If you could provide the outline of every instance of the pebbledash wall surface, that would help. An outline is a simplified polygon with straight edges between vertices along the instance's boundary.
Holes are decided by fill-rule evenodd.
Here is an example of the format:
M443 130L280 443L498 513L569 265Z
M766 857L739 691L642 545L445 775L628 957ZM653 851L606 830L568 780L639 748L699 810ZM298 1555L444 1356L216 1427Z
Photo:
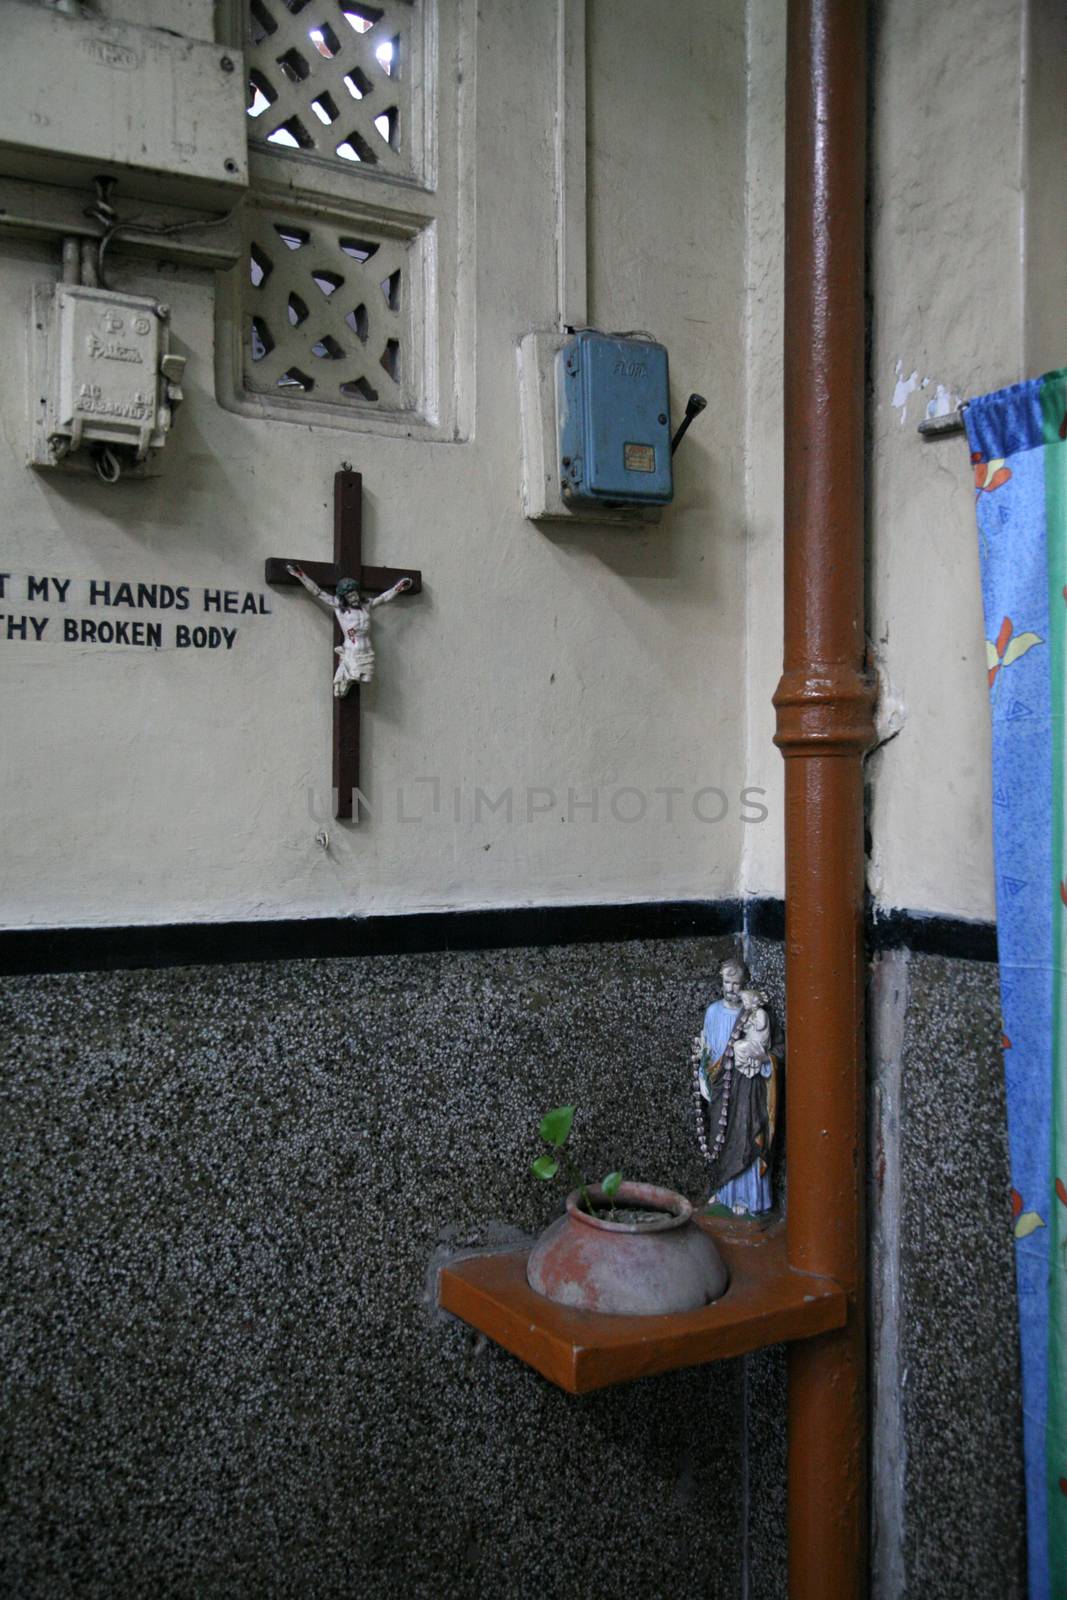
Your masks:
M557 1203L527 1171L539 1111L570 1096L579 1103L583 1153L593 1168L620 1155L636 1172L670 1174L693 1193L701 1186L688 1083L688 1042L703 1008L710 969L731 938L28 977L4 985L4 1015L13 1069L8 1121L17 1154L6 1170L4 1234L16 1303L6 1324L11 1448L4 1546L9 1592L40 1595L430 1595L613 1593L739 1595L744 1541L744 1370L737 1362L575 1401L434 1309L431 1268L441 1252L539 1230ZM780 1421L769 1429L754 1506L782 1485Z
M434 1270L452 1251L528 1238L549 1221L559 1201L528 1174L538 1114L566 1098L578 1103L582 1153L592 1171L618 1163L703 1199L687 1057L722 956L742 945L781 1013L783 947L774 936L711 933L471 950L22 974L0 983L6 1065L1 1234L8 1299L2 1330L7 1459L1 1547L6 1590L32 1596L450 1595L612 1593L785 1597L785 1361L780 1349L575 1400L434 1308ZM1024 1583L1013 1292L1008 1231L995 1226L1007 1182L995 969L990 962L894 949L876 955L871 1168L876 1594L1023 1596ZM704 908L707 929L738 924L737 907Z
M781 906L742 895L781 895L780 762L769 741L780 632L781 4L672 6L655 19L632 3L588 6L590 319L605 327L652 327L671 347L675 405L697 388L711 401L679 459L679 500L656 533L543 535L518 514L516 339L552 315L550 170L554 8L502 2L478 19L475 429L468 444L427 444L239 418L215 403L212 282L203 274L112 259L120 287L165 289L188 365L187 397L158 481L119 488L33 475L23 464L24 374L15 360L0 375L4 572L80 582L138 580L259 596L264 555L329 555L331 474L347 459L365 473L368 560L422 566L426 595L385 615L362 744L378 813L352 832L329 824L323 619L296 593L236 617L236 644L165 650L0 637L4 669L3 1166L5 1488L1 1561L5 1589L31 1596L496 1594L785 1595L783 1351L572 1400L434 1309L432 1268L448 1251L536 1232L554 1203L527 1175L532 1129L545 1106L574 1098L590 1166L614 1162L701 1194L686 1062L721 957L741 940L781 1010ZM977 589L966 489L910 432L929 394L1011 381L1029 308L999 229L961 256L958 238L1019 206L1021 18L955 1L882 8L876 38L873 630L905 723L872 763L872 890L878 902L980 920L993 911ZM1015 1597L1024 1593L1017 1379L996 978L991 931L931 918L872 919L871 1152L873 1593ZM361 916L498 906L503 920L450 950L425 933L360 945ZM4 240L0 315L19 346L33 282L57 274L54 252ZM979 109L988 135L979 187L926 160L930 117L941 149L968 149ZM473 809L476 787L514 790L517 818ZM316 942L329 916L354 919L356 946ZM717 785L727 812L706 823L692 797ZM740 794L765 788L766 821L745 822ZM561 808L522 814L529 788L548 788ZM928 250L952 204L952 241ZM689 900L688 921L647 907ZM642 84L642 119L618 84ZM195 625L235 627L222 608Z

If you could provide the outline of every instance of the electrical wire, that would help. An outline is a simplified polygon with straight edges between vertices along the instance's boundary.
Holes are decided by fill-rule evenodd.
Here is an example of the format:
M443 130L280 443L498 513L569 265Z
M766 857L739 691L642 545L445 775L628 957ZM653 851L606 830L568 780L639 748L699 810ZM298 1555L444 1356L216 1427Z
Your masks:
M223 214L185 220L168 224L151 224L135 218L121 221L109 197L116 180L108 175L94 178L96 196L92 204L85 208L84 216L100 224L102 231L96 242L96 275L99 286L105 290L111 290L104 271L106 254L114 239L122 233L135 232L156 236L172 235L191 229L210 228L227 222L237 209L237 204ZM110 445L102 444L91 451L95 472L105 484L114 485L120 480L123 468L119 454Z
M94 449L92 453L95 470L102 481L109 485L113 485L118 482L122 471L122 466L120 460L109 445L103 444Z
M134 218L120 221L117 212L110 202L110 192L116 181L113 177L100 176L94 180L97 193L93 204L85 208L84 215L100 224L103 230L97 242L97 274L100 287L110 289L105 273L104 263L107 252L116 236L131 231L154 236L174 235L184 231L220 226L229 221L236 211L240 201L224 213L167 224L153 224Z
M627 330L623 331L613 331L602 334L605 337L615 339L638 339L653 343L658 343L656 336L646 330ZM585 331L596 333L603 332L586 324L581 327L569 325L563 330L569 334L573 334Z

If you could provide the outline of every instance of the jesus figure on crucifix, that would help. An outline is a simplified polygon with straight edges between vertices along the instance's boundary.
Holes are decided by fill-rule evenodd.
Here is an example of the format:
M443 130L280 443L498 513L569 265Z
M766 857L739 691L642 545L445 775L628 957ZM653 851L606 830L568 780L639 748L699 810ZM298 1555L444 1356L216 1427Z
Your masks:
M344 642L334 650L339 659L333 682L333 692L336 699L346 696L352 683L370 683L373 679L375 658L370 636L372 609L387 603L412 587L412 580L406 576L382 593L363 602L356 580L344 576L338 581L333 596L317 584L298 566L287 563L287 569L323 606L335 615Z

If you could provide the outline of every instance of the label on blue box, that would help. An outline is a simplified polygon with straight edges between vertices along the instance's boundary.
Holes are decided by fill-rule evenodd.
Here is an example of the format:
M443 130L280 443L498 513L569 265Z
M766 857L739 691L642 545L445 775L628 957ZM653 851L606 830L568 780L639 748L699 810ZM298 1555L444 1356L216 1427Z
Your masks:
M623 446L623 462L625 470L647 473L654 472L656 467L656 454L654 446L629 442Z

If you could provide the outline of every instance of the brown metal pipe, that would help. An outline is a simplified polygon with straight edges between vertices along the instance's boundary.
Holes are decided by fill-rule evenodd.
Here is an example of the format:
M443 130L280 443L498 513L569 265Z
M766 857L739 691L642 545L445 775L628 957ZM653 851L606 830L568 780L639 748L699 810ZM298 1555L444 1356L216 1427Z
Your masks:
M849 1320L843 1331L790 1346L789 1439L789 1563L791 1600L856 1600L866 1589L866 1407L863 1186L864 1148L863 757L873 740L873 688L865 669L864 592L864 258L866 85L866 7L862 0L789 0L787 69L785 324L785 670L774 699L778 715L776 741L785 757L786 975L788 1022L788 1254L792 1266L834 1277L849 1294Z

